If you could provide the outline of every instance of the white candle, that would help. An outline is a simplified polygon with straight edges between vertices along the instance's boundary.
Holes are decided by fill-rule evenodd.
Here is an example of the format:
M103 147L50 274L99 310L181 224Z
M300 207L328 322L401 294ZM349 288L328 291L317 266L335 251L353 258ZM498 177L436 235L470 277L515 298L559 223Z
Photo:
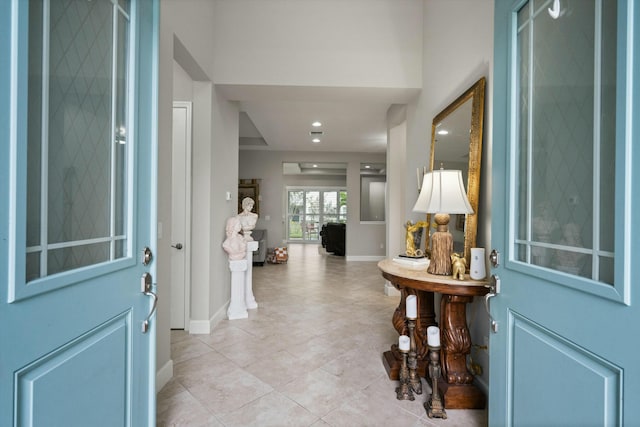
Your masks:
M409 295L406 299L406 317L412 319L416 319L417 317L417 299L415 295Z
M434 326L431 326L427 328L427 338L428 346L433 347L440 347L440 331L438 327Z
M409 351L410 347L410 339L409 337L405 335L401 335L400 337L399 335L399 349L402 351Z

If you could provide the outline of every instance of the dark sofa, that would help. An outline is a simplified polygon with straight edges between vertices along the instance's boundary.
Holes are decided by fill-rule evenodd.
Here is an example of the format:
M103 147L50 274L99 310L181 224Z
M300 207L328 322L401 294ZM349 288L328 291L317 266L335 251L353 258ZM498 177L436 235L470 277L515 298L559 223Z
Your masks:
M329 252L339 256L344 256L346 251L345 241L346 235L346 224L342 223L327 223L323 225L320 233L322 246Z

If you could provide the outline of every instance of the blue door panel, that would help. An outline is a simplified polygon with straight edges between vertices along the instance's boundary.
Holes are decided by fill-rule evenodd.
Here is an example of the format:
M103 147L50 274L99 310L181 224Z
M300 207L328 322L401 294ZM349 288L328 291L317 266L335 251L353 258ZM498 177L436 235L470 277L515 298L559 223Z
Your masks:
M64 4L55 0L7 0L0 3L0 104L0 425L54 425L69 426L106 425L155 425L155 319L150 313L153 300L141 291L141 278L144 272L155 276L155 260L144 266L141 255L144 246L155 252L156 236L157 80L159 3L155 0L90 1L72 0ZM107 115L126 117L130 126L126 141L117 138L112 153L128 152L122 170L111 169L111 176L127 176L126 185L111 187L111 194L125 194L123 214L118 217L107 203L90 206L92 215L63 217L70 238L63 240L52 238L47 243L53 257L54 251L69 248L69 255L81 259L67 269L46 272L39 278L26 277L29 253L40 251L39 243L27 243L27 183L29 172L40 168L27 153L28 105L28 42L42 36L42 32L29 28L29 7L51 5L69 12L65 19L78 20L89 8L99 7L130 23L128 54L123 55L133 64L126 85L113 85L129 103L127 112L115 112L110 108L101 109ZM94 236L78 237L74 234L96 213L107 217L113 215L113 229L126 222L122 230L109 234L122 242L111 247L120 254L105 261L84 262L82 258L93 259ZM63 104L69 111L76 108L76 117L95 117L96 111L86 111L80 102L76 105ZM91 86L73 88L78 99L90 98ZM62 114L59 122L52 113L49 118L62 128L71 121L71 116ZM111 147L110 126L105 126L101 142ZM51 194L50 199L58 207L67 195ZM107 19L100 31L116 27L115 21ZM143 333L141 324L149 315L150 329ZM99 71L109 76L113 67L105 66ZM113 82L124 81L122 72ZM65 47L59 38L57 48ZM116 32L124 40L124 31ZM87 80L96 77L87 73Z
M555 333L515 313L511 313L509 334L511 343L509 376L513 378L513 398L510 410L513 415L513 426L531 426L544 425L549 422L549 414L553 414L555 424L565 426L587 426L616 425L621 418L620 390L623 374L622 369L608 362L597 355L566 340ZM570 408L581 408L578 410L567 410Z
M489 426L603 426L636 425L640 419L640 365L637 357L640 347L640 295L636 290L635 260L640 258L637 214L640 204L640 95L640 9L634 0L559 1L561 13L555 18L546 10L554 5L553 1L495 0L494 41L491 245L501 253L501 263L490 272L500 278L502 292L491 300L491 315L497 322L497 330L490 335ZM582 225L580 244L570 243L564 233L572 222ZM583 68L569 65L560 71L577 70L558 76L558 61L546 63L542 58L550 57L585 64ZM552 179L563 185L569 182L577 184L576 190L556 191ZM542 215L536 202L547 196L550 216ZM570 253L581 265L562 264L563 257ZM545 236L536 226L547 225L555 231ZM577 37L583 48L574 50L569 37ZM576 92L586 94L584 102L574 102ZM591 37L575 29L590 27ZM576 132L555 132L567 126ZM578 20L582 13L596 19Z
M131 366L131 350L130 346L131 324L131 313L126 313L104 324L27 366L16 373L18 420L18 425L69 425L71 419L80 419L82 425L109 426L126 424L126 419L121 415L131 413L128 405L130 393L128 377Z

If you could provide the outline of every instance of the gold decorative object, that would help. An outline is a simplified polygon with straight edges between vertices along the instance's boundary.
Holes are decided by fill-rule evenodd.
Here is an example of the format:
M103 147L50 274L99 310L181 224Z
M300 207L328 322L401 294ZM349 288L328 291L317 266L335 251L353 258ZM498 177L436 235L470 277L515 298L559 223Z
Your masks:
M459 255L461 254L456 253L452 253L450 257L452 265L452 278L463 281L465 278L466 264L466 260Z
M424 253L419 247L419 242L416 243L416 233L422 228L428 227L428 223L425 221L421 221L414 224L408 220L405 226L406 230L405 240L406 242L406 249L405 254L409 257L422 257Z

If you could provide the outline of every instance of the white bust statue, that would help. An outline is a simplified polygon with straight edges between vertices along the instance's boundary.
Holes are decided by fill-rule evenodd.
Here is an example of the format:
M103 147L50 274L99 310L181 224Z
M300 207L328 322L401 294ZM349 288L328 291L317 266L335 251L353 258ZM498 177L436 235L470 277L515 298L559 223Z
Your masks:
M226 233L227 237L223 243L223 248L227 253L230 260L243 260L246 256L246 248L247 244L244 238L240 233L242 227L239 218L236 216L227 219L226 226Z
M255 204L254 200L249 197L245 197L242 201L242 206L243 210L237 217L239 218L241 225L243 234L246 241L251 241L255 240L251 237L252 230L255 228L258 217L256 213L251 212Z

